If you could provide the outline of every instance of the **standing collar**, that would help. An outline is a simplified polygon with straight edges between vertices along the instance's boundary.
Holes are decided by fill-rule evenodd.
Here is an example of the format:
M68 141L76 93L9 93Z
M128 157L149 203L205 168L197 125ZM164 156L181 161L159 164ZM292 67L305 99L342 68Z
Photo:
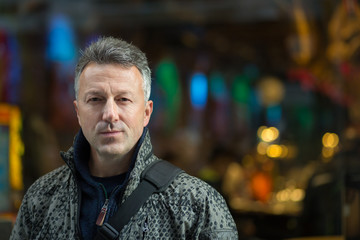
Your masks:
M92 185L96 185L96 183L91 176L88 164L89 164L90 152L90 144L86 139L81 128L75 138L73 146L73 152L75 168L77 173L87 182ZM139 150L145 138L148 129L144 128L143 132L135 147L134 153L131 157L131 161L129 169L128 168L126 179L129 177L129 174L134 167Z

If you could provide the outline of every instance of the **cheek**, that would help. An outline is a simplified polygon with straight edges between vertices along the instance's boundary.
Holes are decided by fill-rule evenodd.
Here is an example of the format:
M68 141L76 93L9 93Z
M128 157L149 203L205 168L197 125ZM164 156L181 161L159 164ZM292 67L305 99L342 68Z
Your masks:
M144 126L144 115L140 111L135 114L134 114L129 117L130 115L127 115L129 116L124 118L126 119L123 119L124 123L130 128L128 129L132 129L132 131L136 132L136 136L137 135L141 132L142 134L142 130Z
M78 116L79 123L82 128L86 128L90 127L95 124L96 124L96 114L91 114L86 111L79 111Z
M139 121L142 121L144 115L142 109L138 107L131 107L133 108L122 109L119 111L119 115L122 120L132 126L135 126L139 124Z

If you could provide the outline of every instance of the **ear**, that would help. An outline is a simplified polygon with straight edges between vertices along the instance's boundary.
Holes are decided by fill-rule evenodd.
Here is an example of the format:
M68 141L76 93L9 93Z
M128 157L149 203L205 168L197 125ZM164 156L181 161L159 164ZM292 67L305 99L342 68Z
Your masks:
M144 127L147 126L150 120L151 115L153 110L153 101L149 100L149 102L148 100L145 106L144 121L143 127L144 125Z
M80 119L79 115L78 104L77 100L75 100L73 101L74 107L76 112L79 125L81 126Z

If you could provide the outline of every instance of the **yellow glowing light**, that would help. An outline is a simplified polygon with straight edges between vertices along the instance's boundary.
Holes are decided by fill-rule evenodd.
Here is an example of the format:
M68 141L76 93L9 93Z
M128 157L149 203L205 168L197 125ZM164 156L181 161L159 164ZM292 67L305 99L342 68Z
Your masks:
M270 142L274 139L274 135L272 131L268 128L267 128L263 130L261 134L261 139L266 142Z
M22 167L21 157L24 152L24 146L20 136L20 132L22 127L21 120L21 115L20 111L18 107L5 104L0 104L0 125L9 125L9 180L11 188L15 190L23 190Z
M276 144L274 144L270 145L267 149L266 153L269 157L273 158L277 158L281 156L283 152L282 153L282 148L281 146Z
M270 127L268 128L264 126L260 126L257 132L259 138L266 142L271 142L275 140L279 137L279 131L278 129L274 127Z
M238 177L239 173L242 171L241 168L238 163L233 162L233 163L230 164L228 168L227 175L228 173L229 177L233 178L233 179Z
M333 157L335 152L334 149L335 148L323 147L322 150L322 156L325 158L329 158Z
M288 201L299 202L303 200L305 196L305 191L302 189L297 188L295 189L291 189L287 188L278 192L276 195L276 200L280 202L286 202Z
M280 202L285 202L289 200L290 198L290 191L286 189L287 190L282 190L277 193L276 195L276 199Z
M22 127L21 120L21 115L20 111L17 107L13 106L11 109L10 130L10 148L9 153L10 159L10 183L12 188L16 190L23 190L22 168L21 157L24 152L24 146L21 139L20 135L20 131Z
M268 144L264 142L260 142L257 146L257 152L261 155L266 155L267 151Z
M322 143L324 147L330 148L334 148L338 145L339 141L339 138L337 134L335 133L330 133L328 132L324 134L322 139Z
M282 150L282 152L280 156L281 158L285 158L289 155L289 151L288 147L284 145L280 145L280 146Z
M260 126L257 131L257 135L261 140L262 136L261 136L263 131L268 128L265 126Z
M305 195L305 193L303 189L296 189L292 191L290 195L290 199L295 202L298 202L303 200Z
M279 103L283 100L285 94L285 90L283 82L279 79L275 77L269 76L268 76L261 79L258 85L259 95L260 93L260 98L263 104L267 106L280 104Z

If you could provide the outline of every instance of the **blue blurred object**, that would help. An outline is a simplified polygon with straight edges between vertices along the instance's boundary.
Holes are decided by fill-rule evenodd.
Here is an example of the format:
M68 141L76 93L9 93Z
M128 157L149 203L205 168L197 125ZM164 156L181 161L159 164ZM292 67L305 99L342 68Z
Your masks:
M65 62L74 60L76 56L75 39L74 33L70 21L63 15L59 14L53 16L50 22L49 29L48 41L47 50L47 57L50 61L54 61Z
M20 96L21 70L21 64L18 43L16 38L9 32L5 30L0 30L0 71L2 75L0 78L0 101L14 104L18 104Z
M210 94L215 100L220 101L226 101L228 98L228 91L226 85L225 80L221 73L216 71L217 72L213 72L210 76Z
M204 73L198 72L197 72L192 75L190 85L190 95L191 103L194 108L198 110L202 110L206 106L208 95L208 82L207 78Z
M10 200L9 196L10 192L9 171L9 148L10 132L9 127L2 124L0 126L0 212L5 212L10 210Z
M9 59L8 80L8 84L7 101L8 103L17 104L19 103L20 94L21 74L21 63L19 51L19 48L17 40L13 35L9 34L8 38L9 54Z
M280 105L271 105L273 106L268 106L266 110L266 119L268 124L272 126L278 126L281 120L282 114L282 109Z

